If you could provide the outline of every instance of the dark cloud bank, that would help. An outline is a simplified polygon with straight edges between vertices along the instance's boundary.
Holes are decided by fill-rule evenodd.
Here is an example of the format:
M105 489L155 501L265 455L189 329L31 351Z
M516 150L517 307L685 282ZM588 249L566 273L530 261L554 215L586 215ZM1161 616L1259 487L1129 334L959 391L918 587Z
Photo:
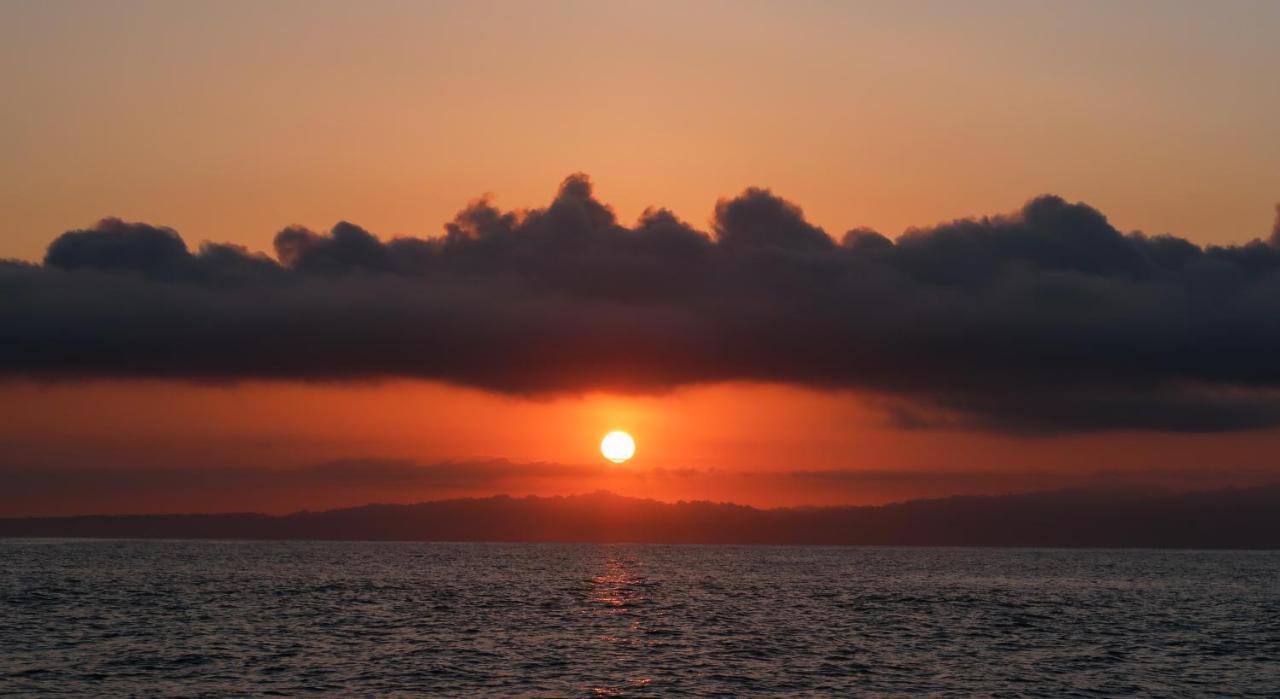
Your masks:
M871 393L905 426L951 425L1025 432L1131 429L1210 431L1258 428L1280 424L1280 230L1246 245L1202 248L1181 238L1118 232L1097 210L1050 196L1034 199L1016 213L910 230L895 241L869 230L852 230L836 240L804 219L799 207L755 188L717 204L711 231L705 234L662 210L650 210L632 227L620 225L583 176L571 176L548 208L506 213L481 200L461 212L440 238L382 240L346 221L324 234L294 227L277 235L275 259L230 245L205 244L193 253L174 230L110 219L53 240L43 264L0 263L0 372L11 377L152 377L218 381L243 379L326 380L421 377L508 393L539 394L585 390L656 391L689 384L734 380L767 381Z

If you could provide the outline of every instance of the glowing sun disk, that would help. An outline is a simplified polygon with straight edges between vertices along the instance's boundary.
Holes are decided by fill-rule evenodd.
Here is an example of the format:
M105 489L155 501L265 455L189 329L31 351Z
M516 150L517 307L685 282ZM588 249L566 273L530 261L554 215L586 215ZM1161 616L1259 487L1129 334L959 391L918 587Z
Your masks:
M623 463L632 458L636 449L635 441L629 434L623 431L612 431L603 438L600 447L602 455L612 463Z

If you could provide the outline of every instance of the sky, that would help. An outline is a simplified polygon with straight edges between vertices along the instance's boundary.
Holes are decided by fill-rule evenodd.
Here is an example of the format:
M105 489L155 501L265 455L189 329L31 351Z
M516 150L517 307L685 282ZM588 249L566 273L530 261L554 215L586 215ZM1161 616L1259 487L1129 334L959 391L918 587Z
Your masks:
M1276 202L1280 200L1279 6L1274 3L244 3L0 2L0 259L0 441L0 515L296 509L488 494L557 494L605 490L657 498L725 500L765 506L881 502L964 493L1013 492L1100 482L1191 488L1274 482L1280 381L1270 362L1277 344ZM601 461L598 440L611 428L631 431L638 456L620 467Z

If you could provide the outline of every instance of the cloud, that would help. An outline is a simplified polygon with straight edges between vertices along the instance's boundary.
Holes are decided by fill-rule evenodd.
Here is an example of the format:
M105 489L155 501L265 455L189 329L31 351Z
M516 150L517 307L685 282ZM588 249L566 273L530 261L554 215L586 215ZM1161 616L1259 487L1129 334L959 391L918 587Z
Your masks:
M908 231L895 240L863 228L835 238L805 220L802 209L762 188L717 203L711 233L699 231L664 210L650 210L629 227L593 196L588 178L574 174L546 208L510 213L482 199L462 210L439 237L383 240L346 221L324 234L293 226L277 235L274 258L227 245L205 244L193 251L170 229L111 219L53 240L43 264L0 263L0 372L11 377L152 377L221 381L245 379L334 380L417 377L524 395L593 390L656 392L688 384L736 380L784 383L871 395L906 427L948 426L1034 433L1122 429L1212 431L1260 428L1280 424L1280 234L1242 245L1201 247L1174 236L1118 232L1099 211L1052 196L1038 197L1013 214L960 220Z
M504 460L456 461L424 464L405 459L367 458L337 460L298 468L195 466L139 467L129 466L103 466L95 462L33 465L22 460L0 457L0 481L6 485L0 493L0 514L170 511L206 511L222 508L282 511L319 505L335 506L394 501L418 501L440 496L565 487L571 483L591 483L610 475L605 467L542 462L516 463Z
M25 488L53 492L68 492L74 489L100 493L105 489L133 493L148 491L168 494L175 485L202 491L212 485L231 490L280 487L292 490L310 487L341 488L387 486L437 489L467 487L491 488L515 480L601 477L605 470L604 466L572 465L544 462L516 463L505 460L453 461L425 464L406 459L370 458L354 458L337 460L291 469L273 469L257 467L111 467L66 465L31 468L4 460L0 467L11 492Z

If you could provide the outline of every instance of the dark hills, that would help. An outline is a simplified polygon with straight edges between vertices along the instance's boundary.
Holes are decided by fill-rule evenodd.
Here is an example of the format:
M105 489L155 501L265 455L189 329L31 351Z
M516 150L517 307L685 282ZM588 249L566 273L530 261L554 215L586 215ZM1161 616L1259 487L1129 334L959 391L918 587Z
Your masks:
M641 542L660 543L1099 547L1203 548L1280 548L1280 485L1257 488L1174 494L1133 491L1060 491L1001 496L967 496L915 501L883 506L764 509L706 502L665 503L603 493L563 497L456 499L409 505L374 505L321 512L300 512L282 516L242 513L173 515L117 515L0 519L0 537L190 538L326 540Z

